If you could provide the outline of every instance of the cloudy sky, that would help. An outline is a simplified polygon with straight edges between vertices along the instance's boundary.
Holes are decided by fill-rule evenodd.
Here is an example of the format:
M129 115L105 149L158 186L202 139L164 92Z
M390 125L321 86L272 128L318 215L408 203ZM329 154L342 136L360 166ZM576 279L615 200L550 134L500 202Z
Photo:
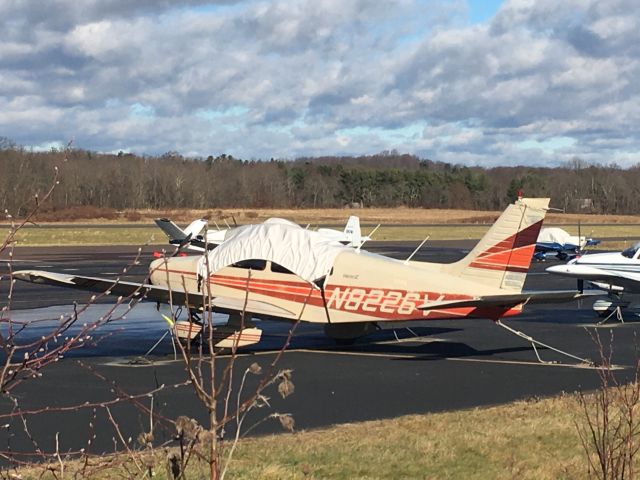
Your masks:
M77 147L106 152L122 150L143 154L160 154L171 150L195 157L227 153L244 159L293 158L301 156L370 154L392 149L442 161L475 165L555 165L579 155L583 160L628 166L640 162L640 9L636 0L309 0L239 1L99 0L0 0L0 135L32 148L50 148L73 138Z

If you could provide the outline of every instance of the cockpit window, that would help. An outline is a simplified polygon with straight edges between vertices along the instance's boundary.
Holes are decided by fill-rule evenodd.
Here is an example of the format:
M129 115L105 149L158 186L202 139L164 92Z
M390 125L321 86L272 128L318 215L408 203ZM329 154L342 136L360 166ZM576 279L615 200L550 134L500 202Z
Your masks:
M259 260L246 260L235 263L232 266L236 268L239 268L255 270L265 270L266 266L266 260Z
M640 242L634 245L634 246L624 250L622 253L622 255L628 258L634 258L637 252L640 247Z
M271 265L271 271L277 273L293 274L293 272L292 272L286 268L278 264L272 262Z

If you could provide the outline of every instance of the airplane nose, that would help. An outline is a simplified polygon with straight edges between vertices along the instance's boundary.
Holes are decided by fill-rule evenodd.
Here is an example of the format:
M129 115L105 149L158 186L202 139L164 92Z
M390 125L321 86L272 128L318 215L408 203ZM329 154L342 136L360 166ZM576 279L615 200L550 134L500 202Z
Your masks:
M546 272L560 274L565 273L567 269L566 270L566 265L558 265L556 266L552 266L545 269Z

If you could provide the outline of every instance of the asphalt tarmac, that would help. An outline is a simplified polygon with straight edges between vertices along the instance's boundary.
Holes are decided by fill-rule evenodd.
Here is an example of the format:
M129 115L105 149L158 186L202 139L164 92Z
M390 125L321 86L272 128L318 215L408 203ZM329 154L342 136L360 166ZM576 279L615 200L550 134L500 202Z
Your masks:
M589 390L599 386L598 370L581 366L549 350L539 350L544 359L559 363L547 364L538 363L530 344L487 320L440 320L388 325L351 347L339 347L323 335L321 327L301 324L277 368L293 369L294 394L283 400L273 387L266 392L272 406L252 413L244 425L252 425L274 411L292 413L298 430L343 423L497 404L525 398L557 394L564 391ZM94 334L96 345L76 350L65 359L44 369L42 377L27 381L15 390L16 399L24 410L48 406L61 407L113 400L115 389L132 395L185 381L183 362L174 359L171 341L166 337L149 356L143 356L168 329L154 305L143 303ZM523 314L505 323L557 348L597 361L599 355L592 335L598 334L607 345L613 345L613 361L624 368L617 373L624 379L632 378L639 325L631 315L624 324L615 323L596 328L590 300L559 305L527 305ZM115 276L128 266L128 279L141 281L153 249L145 249L139 259L141 265L131 265L136 256L136 247L18 248L12 262L13 269L38 269L92 276ZM26 415L30 435L44 452L54 452L56 431L62 452L86 448L96 453L114 450L117 436L105 409L86 406L72 411ZM17 282L12 297L12 319L19 321L39 320L21 339L26 342L48 331L61 315L72 313L72 302L85 303L92 294L64 289ZM207 413L190 386L163 388L153 397L154 412L169 419L185 414L206 424ZM256 362L266 370L286 338L290 324L283 322L259 322L264 332L261 344L244 351L236 363L235 386L249 364ZM149 424L148 415L126 402L110 407L124 437L136 438ZM476 242L432 242L413 258L430 261L450 262L462 257ZM36 449L26 435L20 418L0 419L10 427L0 430L0 450L32 452ZM569 289L575 287L572 281L546 274L544 270L554 260L532 264L525 289ZM407 258L417 243L371 243L367 249L399 258ZM89 322L111 310L111 298L90 307L79 323ZM278 423L272 420L260 424L251 434L261 434L282 431ZM171 428L158 419L155 432L158 443L171 437ZM8 282L4 281L0 285L1 305L6 305ZM0 403L0 414L9 412L13 405L6 401ZM221 357L217 366L219 376L229 359ZM244 391L249 393L258 379L251 377ZM145 397L140 403L149 407L151 400ZM8 267L4 261L0 274L5 275ZM97 379L95 372L109 380Z

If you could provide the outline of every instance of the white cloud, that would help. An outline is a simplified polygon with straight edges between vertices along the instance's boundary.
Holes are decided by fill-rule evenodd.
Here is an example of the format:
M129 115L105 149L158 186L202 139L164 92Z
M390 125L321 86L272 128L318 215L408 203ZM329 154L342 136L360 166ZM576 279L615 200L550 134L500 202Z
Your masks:
M110 0L78 3L59 0L42 5L0 0L0 134L26 145L40 145L74 136L79 147L109 151L121 149L153 154L174 150L206 155L224 152L246 158L294 157L300 155L364 154L393 148L438 160L477 164L554 163L576 155L593 160L631 164L639 161L640 71L640 15L632 0L601 2L594 0L507 0L487 24L464 25L460 20L465 11L463 1L395 0L372 2L361 0L294 0L218 2L194 1L175 8L173 2Z

